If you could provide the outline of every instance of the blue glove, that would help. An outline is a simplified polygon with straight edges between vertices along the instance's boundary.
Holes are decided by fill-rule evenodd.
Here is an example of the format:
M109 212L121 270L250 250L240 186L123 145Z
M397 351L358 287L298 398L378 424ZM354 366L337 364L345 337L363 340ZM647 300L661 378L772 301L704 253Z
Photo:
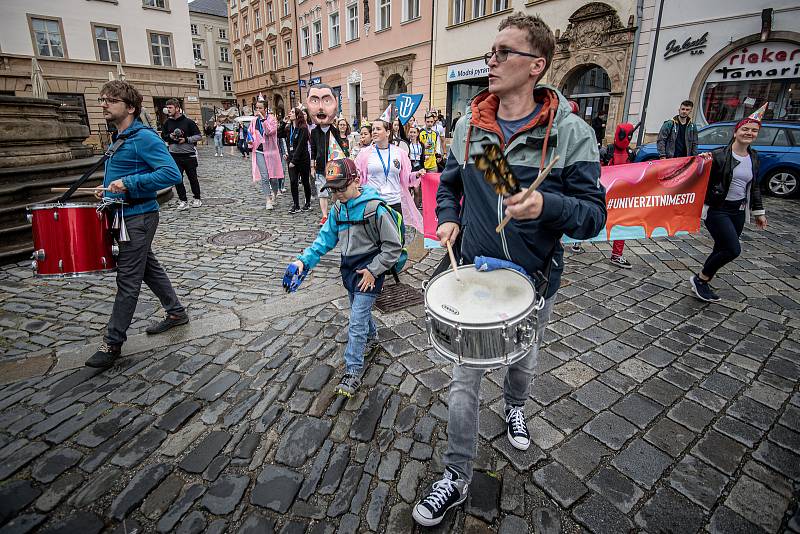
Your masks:
M528 277L528 275L524 268L512 262L495 258L480 256L476 256L474 259L475 268L479 271L490 271L505 268L512 269Z
M284 275L282 283L283 287L287 293L295 292L298 289L302 282L308 274L308 270L303 270L303 273L298 273L298 267L292 263L287 268Z

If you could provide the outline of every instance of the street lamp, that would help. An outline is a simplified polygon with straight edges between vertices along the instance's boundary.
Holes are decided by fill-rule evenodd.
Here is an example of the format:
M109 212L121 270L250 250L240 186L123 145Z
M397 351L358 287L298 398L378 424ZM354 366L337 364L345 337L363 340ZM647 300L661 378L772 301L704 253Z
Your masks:
M308 61L309 73L309 91L312 84L313 84L312 80L313 74L313 68L314 64L313 61Z

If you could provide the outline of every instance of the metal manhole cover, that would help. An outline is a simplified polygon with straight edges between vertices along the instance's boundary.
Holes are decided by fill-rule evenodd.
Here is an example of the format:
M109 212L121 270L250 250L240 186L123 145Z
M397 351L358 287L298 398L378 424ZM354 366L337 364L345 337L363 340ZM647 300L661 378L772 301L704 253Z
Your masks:
M215 198L206 198L202 199L203 206L213 207L227 205L235 203L237 199L231 198L217 197Z
M209 237L207 241L213 245L224 246L243 246L252 244L266 240L270 237L269 233L259 230L233 230L219 233Z
M376 299L375 304L378 309L383 313L388 313L393 312L416 305L424 303L423 293L407 284L402 283L398 284L391 282L391 275L387 275L386 281L389 282L384 284L381 295Z

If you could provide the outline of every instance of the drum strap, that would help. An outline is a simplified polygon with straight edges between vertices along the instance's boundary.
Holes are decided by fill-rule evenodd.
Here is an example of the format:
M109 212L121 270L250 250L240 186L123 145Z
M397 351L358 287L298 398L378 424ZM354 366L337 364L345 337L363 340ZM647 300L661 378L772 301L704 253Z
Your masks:
M549 287L549 280L554 260L554 256L559 242L556 242L547 256L545 260L545 267L543 271L541 270L536 271L531 277L537 290L537 295L545 296Z
M99 160L75 182L70 187L58 200L58 203L65 203L79 187L99 168L111 157L131 134L120 134L115 141L112 145L111 144L101 159Z

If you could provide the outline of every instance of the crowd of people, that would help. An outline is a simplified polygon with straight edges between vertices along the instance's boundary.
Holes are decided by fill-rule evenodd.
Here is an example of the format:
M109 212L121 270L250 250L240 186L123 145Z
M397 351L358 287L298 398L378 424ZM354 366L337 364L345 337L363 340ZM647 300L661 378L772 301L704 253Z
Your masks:
M282 285L293 292L323 255L340 243L342 281L348 292L351 306L343 377L335 391L351 397L361 385L367 350L377 341L377 327L370 311L387 275L402 269L405 225L422 230L422 218L413 194L426 172L441 171L437 200L438 237L443 245L456 245L457 255L467 264L476 256L508 259L532 275L544 304L538 309L536 342L523 358L508 366L503 388L508 441L523 452L531 441L524 411L542 337L555 302L564 266L562 236L584 241L600 233L606 222L606 198L600 179L601 166L631 162L632 124L618 125L614 142L600 153L595 133L557 89L538 83L551 65L556 37L542 19L517 12L503 20L485 61L489 68L489 89L477 95L452 129L450 146L444 149L444 118L429 112L421 125L411 120L406 126L386 115L355 128L338 115L332 87L321 84L310 87L306 108L296 107L280 120L261 100L255 104L255 118L240 133L242 155L251 159L252 180L260 183L268 211L283 192L284 163L288 172L292 198L290 212L309 211L315 194L321 209L320 234L288 267ZM182 114L177 100L167 103L170 116L162 131L162 140L138 120L143 97L129 83L108 82L100 91L104 115L126 141L108 163L104 183L107 193L134 205L124 211L131 240L120 243L116 298L103 344L85 365L108 369L119 357L143 281L159 298L167 316L146 331L154 335L190 320L151 249L158 220L157 190L174 185L179 193L179 210L188 205L181 173L188 176L194 197L189 206L201 206L195 145L201 137L196 125ZM751 146L760 128L760 119L751 117L737 123L730 144L711 153L712 169L706 196L705 224L714 241L714 250L690 282L695 295L706 302L720 300L709 285L717 273L740 254L739 236L750 213L761 229L768 225L757 185L758 156ZM455 364L449 389L446 451L442 476L413 508L413 519L424 527L439 524L447 511L466 500L477 453L481 382L486 370ZM535 191L501 198L472 162L478 141L500 145L522 183L529 184L552 162L552 172ZM662 127L658 145L663 158L697 154L697 134L690 117L691 102L682 102L678 115ZM504 214L515 220L498 234L494 228ZM213 131L217 155L221 153L219 124ZM614 244L614 257L622 265L622 245Z

